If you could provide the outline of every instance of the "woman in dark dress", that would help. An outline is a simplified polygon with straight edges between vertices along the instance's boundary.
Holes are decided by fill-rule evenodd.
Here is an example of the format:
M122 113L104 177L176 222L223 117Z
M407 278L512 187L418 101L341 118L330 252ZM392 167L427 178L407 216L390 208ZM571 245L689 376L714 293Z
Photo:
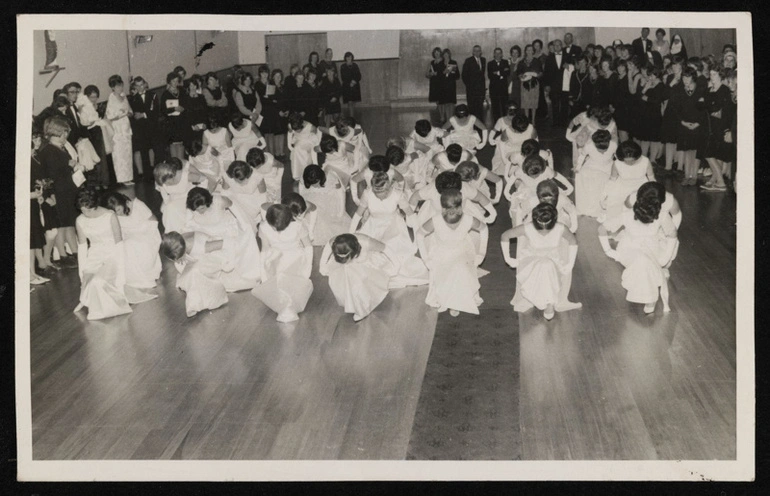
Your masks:
M166 78L167 84L165 89L160 98L160 110L162 118L162 122L164 141L164 146L168 146L168 153L170 157L177 158L184 161L185 157L184 145L185 135L185 120L184 113L186 109L181 104L180 99L182 95L179 88L181 81L180 76L175 72L170 72Z
M708 183L700 185L703 190L716 192L725 191L724 175L728 164L734 160L734 146L726 139L731 131L732 121L733 103L730 89L723 84L723 79L728 75L730 70L718 67L711 67L708 90L704 98L705 107L708 114L708 133L704 156L712 172L712 178Z
M641 142L642 153L650 158L653 163L660 154L662 146L660 134L662 118L661 113L661 105L664 99L665 85L660 81L661 69L651 64L647 66L647 83L641 88L639 112L638 116L639 126L637 137Z
M261 65L258 70L258 79L254 85L254 89L262 104L262 120L259 126L260 131L265 138L268 151L275 156L276 155L275 134L279 129L277 100L274 98L275 92L275 87L270 78L270 71L267 65Z
M320 72L321 68L319 64L320 62L320 55L314 51L309 54L308 63L304 65L302 69L307 81L309 72L315 73L317 77L320 77Z
M439 81L437 85L437 105L441 122L442 125L448 121L454 114L457 97L456 83L460 76L457 62L452 59L452 55L450 49L444 49L442 53L442 59L436 68L439 74Z
M669 104L678 117L677 140L677 152L681 154L680 163L684 170L684 178L681 184L685 186L693 186L697 184L697 174L700 161L697 156L697 151L703 147L705 134L707 126L707 115L701 102L704 100L706 88L697 84L697 70L690 66L683 68L681 84L674 88L669 99Z
M133 112L131 116L132 138L132 147L134 151L134 160L137 165L137 170L143 170L145 156L151 170L145 172L144 177L151 180L153 176L152 171L155 161L154 147L157 133L158 113L159 105L157 95L148 91L149 84L141 77L137 76L131 82L131 93L128 98L129 104Z
M41 203L43 199L43 184L45 177L45 173L37 155L37 152L42 142L42 133L33 130L32 139L31 165L30 174L31 178L30 219L30 283L34 285L42 284L50 280L37 274L35 267L36 260L41 271L46 270L51 264L44 259L43 250L46 244L45 229L41 220Z
M75 205L75 201L78 189L73 179L73 174L78 171L83 172L82 166L78 165L70 156L64 146L70 131L70 125L64 116L54 116L47 119L44 125L44 136L46 141L39 150L38 156L43 168L44 176L52 179L56 205L56 213L60 222L55 243L65 266L76 267L75 259L66 257L65 243L69 246L71 253L76 254L78 250L77 238L75 228L75 220L79 213Z
M315 126L319 126L319 119L322 111L320 87L318 79L315 72L310 71L304 84L306 95L304 98L306 111L306 119Z
M326 127L330 127L340 117L341 111L342 85L337 77L335 67L327 65L325 76L321 82L319 89L321 103L323 107L324 117L324 123Z
M192 142L198 140L202 140L202 135L207 126L208 118L208 108L205 101L205 98L201 96L201 79L193 77L186 81L184 89L181 98L181 104L185 109L184 117L185 125L185 138L184 142L185 146L189 148Z
M425 77L429 79L429 93L428 98L430 103L437 103L437 89L440 73L438 67L441 61L441 47L435 47L432 52L432 59L429 63Z
M234 90L234 100L238 112L255 123L261 112L261 103L258 97L253 90L253 78L251 74L247 72L243 72L238 76L237 84Z
M617 77L615 80L615 87L612 93L612 98L611 105L613 109L613 117L617 125L619 142L623 142L629 140L629 122L630 118L629 111L631 96L629 88L627 68L627 62L619 58L616 65Z
M342 93L344 101L347 104L349 116L355 118L355 103L361 101L361 92L360 88L361 74L358 66L354 61L354 55L350 52L345 52L344 61L340 67L340 77L342 85Z
M296 112L302 116L304 120L313 123L313 121L317 122L317 114L318 110L317 102L313 101L317 96L315 89L310 87L310 85L305 81L303 72L299 72L295 77L295 89L291 92L290 101L290 107L291 111Z
M279 69L274 69L271 74L271 80L275 87L275 93L272 98L278 114L277 119L276 130L274 136L274 156L281 157L285 156L284 150L286 149L286 138L288 127L289 103L287 97L287 93L284 86L284 77L283 72Z
M629 119L628 122L628 132L631 138L639 144L642 142L638 136L640 125L639 115L641 102L642 75L639 66L639 58L634 56L627 61L629 91L630 95L628 110Z
M584 56L577 60L577 66L570 76L570 90L569 95L570 115L570 119L587 110L591 95L592 89L589 80L589 72L588 70L590 57Z
M208 72L204 78L204 86L202 90L202 95L205 99L209 114L215 116L219 122L226 122L229 115L229 104L227 96L220 86L220 82L218 76L213 72Z
M672 102L672 98L676 99L677 91L681 84L683 65L683 60L678 56L672 58L670 69L670 73L664 78L664 86L665 90L664 95L664 110L662 118L661 127L660 138L665 148L665 169L664 174L669 175L673 174L673 165L677 150L678 133L680 125L680 119L678 115L678 105ZM679 166L683 168L681 153L677 162Z
M593 87L593 92L591 100L592 106L599 107L607 107L611 104L613 97L612 93L614 89L617 76L611 68L612 63L610 59L606 57L601 60L598 69L598 78Z
M510 69L509 84L509 101L514 103L517 109L520 108L521 102L521 83L517 75L518 67L522 58L522 52L520 46L514 45L509 52L510 57L509 60Z

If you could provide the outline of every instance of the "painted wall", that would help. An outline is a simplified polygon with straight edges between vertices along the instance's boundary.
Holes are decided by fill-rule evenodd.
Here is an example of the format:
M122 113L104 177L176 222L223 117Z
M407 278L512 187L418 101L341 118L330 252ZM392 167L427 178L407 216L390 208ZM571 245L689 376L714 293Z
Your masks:
M250 31L248 32L238 32L239 60L239 65L244 65L261 64L266 63L265 38L266 31Z
M33 78L33 112L37 114L51 104L54 90L76 80L84 87L94 83L101 91L102 99L106 99L109 89L107 82L111 75L120 74L124 79L128 77L129 65L125 31L80 31L54 31L58 49L57 64L63 68L47 88L45 86L53 74L40 75L39 71L45 66L46 57L44 31L34 32L33 64L35 72Z

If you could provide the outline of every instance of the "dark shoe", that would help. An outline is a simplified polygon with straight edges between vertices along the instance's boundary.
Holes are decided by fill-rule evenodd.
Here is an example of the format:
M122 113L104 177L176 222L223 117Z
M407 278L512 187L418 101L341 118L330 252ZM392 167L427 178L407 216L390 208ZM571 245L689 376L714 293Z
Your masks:
M77 255L70 255L59 260L60 267L63 269L73 269L78 267L77 259Z

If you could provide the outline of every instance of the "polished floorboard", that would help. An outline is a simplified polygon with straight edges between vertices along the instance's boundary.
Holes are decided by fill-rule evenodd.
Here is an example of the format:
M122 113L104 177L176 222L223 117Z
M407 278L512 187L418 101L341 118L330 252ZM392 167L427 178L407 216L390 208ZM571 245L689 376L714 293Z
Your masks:
M338 307L324 277L313 271L314 294L298 323L278 324L273 313L247 292L231 294L226 306L188 319L184 313L184 293L174 288L174 267L166 263L156 299L136 306L131 314L91 323L71 310L77 305L79 282L75 270L63 270L30 295L33 459L43 460L132 459L405 459L437 326L437 312L424 304L427 287L395 290L371 316L357 324ZM507 428L521 437L510 459L735 459L736 453L735 195L731 193L703 193L666 179L666 187L678 198L683 210L679 255L671 269L671 314L644 315L640 306L627 303L620 282L621 266L601 253L593 219L581 218L578 233L579 250L571 296L585 307L558 315L548 323L537 310L517 315L507 303L513 293L515 272L503 264L497 236L510 225L505 199L500 203L484 266L492 275L481 279L484 300L479 318L471 320L475 332L485 332L485 309L499 321L502 314L518 332L519 391L500 388L497 403L518 411ZM375 152L381 152L388 137L407 134L427 110L371 109L360 109L361 120ZM570 149L557 131L541 128L541 142L555 153L557 170L569 175ZM135 192L156 210L159 199L147 185L138 185ZM472 451L479 460L490 458L483 445ZM497 340L488 340L490 355L500 345ZM478 405L478 415L483 415L487 405Z

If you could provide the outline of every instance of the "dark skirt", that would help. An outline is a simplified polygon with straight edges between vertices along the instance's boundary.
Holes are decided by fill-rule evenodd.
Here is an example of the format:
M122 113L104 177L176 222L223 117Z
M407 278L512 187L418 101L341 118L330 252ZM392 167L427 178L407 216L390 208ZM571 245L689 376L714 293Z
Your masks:
M640 102L639 107L639 112L638 125L634 137L642 141L647 141L656 142L660 141L661 122L660 103L656 103Z
M735 149L733 143L728 143L724 141L725 133L729 131L729 127L725 125L725 119L718 119L710 116L709 121L709 132L703 154L704 158L715 158L722 161L729 162L733 161L735 157Z
M702 125L694 130L691 130L680 123L677 135L677 150L681 151L696 150L702 149L704 144L703 129Z
M30 244L30 249L42 249L45 245L45 229L41 220L41 212L40 205L36 199L32 199L30 205L30 225L31 229Z
M680 123L680 119L670 107L672 102L670 100L662 117L660 132L660 141L663 143L678 143L679 127L683 127Z

